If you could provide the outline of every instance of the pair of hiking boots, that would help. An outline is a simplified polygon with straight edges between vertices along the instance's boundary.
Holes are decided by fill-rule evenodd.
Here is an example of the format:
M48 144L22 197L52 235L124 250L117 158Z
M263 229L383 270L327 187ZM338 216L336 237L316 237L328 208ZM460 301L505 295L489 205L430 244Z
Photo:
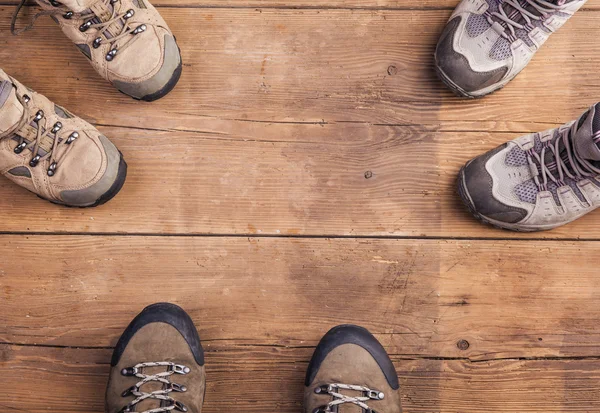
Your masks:
M199 335L190 317L178 306L166 303L159 303L147 307L130 323L116 345L111 362L111 370L106 395L106 413L141 412L145 413L178 412L201 413L206 391L206 379L204 355ZM351 325L342 325L332 329L320 341L309 364L305 382L304 397L304 413L402 413L397 373L390 359L381 344L366 329Z
M26 189L53 203L76 207L90 207L102 204L113 198L123 186L127 173L127 165L121 153L110 140L91 125L0 70L0 173ZM49 15L88 59L99 74L110 82L120 91L136 99L150 101L163 97L174 88L181 75L182 63L179 49L171 31L156 9L146 0L36 0L43 10L33 18ZM11 29L14 34L29 29L33 24L21 30L15 28L18 15L26 0L22 0L13 18Z
M480 220L501 228L518 231L536 231L553 229L577 219L600 206L600 103L596 103L577 119L557 128L527 135L504 144L470 161L460 170L458 180L458 193L473 215ZM435 53L435 66L440 79L457 95L469 98L479 98L500 89L521 72L544 42L585 4L587 0L463 0L453 13L442 34Z

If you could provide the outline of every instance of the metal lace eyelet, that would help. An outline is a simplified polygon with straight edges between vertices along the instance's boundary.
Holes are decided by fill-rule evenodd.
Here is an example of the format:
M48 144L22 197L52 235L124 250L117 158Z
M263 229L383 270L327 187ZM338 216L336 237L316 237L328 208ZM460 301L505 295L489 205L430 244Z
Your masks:
M181 374L184 375L190 373L190 368L183 365L174 365L169 369L177 374Z
M59 2L55 0L49 0L49 3L54 7L60 7L62 4Z
M176 401L174 402L175 410L177 410L183 412L187 412L188 410L186 406L182 403L178 401Z
M27 142L23 142L21 143L15 147L14 152L17 154L19 154L23 152L23 151L27 146Z
M74 141L79 138L79 134L78 132L74 132L70 134L65 143L65 144L69 145Z
M43 110L39 110L36 114L33 120L36 123L40 121L43 118L44 114Z
M100 47L102 43L102 39L103 38L99 37L94 40L92 45L94 49L96 49Z
M127 20L133 17L135 13L136 12L132 9L129 9L125 14L123 17L124 20Z
M332 391L332 387L329 385L321 385L323 386L316 387L313 391L317 394L326 394Z
M121 413L127 413L132 412L132 411L129 405L125 406L118 412Z
M88 20L79 27L79 30L82 32L86 32L92 25L92 21Z
M57 167L57 163L55 162L53 162L50 166L48 170L47 171L48 176L52 177L53 175L54 177Z
M133 376L138 373L138 369L134 367L129 367L131 368L125 368L121 370L121 374L124 376Z
M175 383L171 383L170 388L170 390L177 392L185 392L187 391L187 387L186 386Z
M57 134L55 133L57 133L61 130L63 126L61 122L56 122L52 129L51 128L51 133Z
M63 15L63 18L68 20L72 19L73 15L74 17L74 13L73 11L69 11Z
M26 95L23 95L22 98L25 103L27 103L31 100L30 96Z
M383 392L371 390L367 393L367 395L370 399L377 400L383 400L385 396Z
M129 388L122 393L122 397L126 397L133 394L133 392L135 392L139 391L139 388L135 385L133 385L133 386Z
M30 166L32 167L36 167L38 164L41 157L40 155L36 155L29 163Z
M146 31L147 27L145 24L143 24L139 26L131 33L134 35L136 35Z
M118 50L116 48L112 48L107 54L106 57L105 57L107 61L112 61L117 54Z

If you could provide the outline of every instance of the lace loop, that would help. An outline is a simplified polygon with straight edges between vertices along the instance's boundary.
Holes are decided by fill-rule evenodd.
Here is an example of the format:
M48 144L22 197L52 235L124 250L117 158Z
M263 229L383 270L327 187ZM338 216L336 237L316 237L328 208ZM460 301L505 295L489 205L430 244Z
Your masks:
M499 2L498 11L492 12L485 12L490 24L494 24L494 19L504 24L505 27L509 29L510 33L503 33L504 37L514 41L518 38L515 29L523 29L529 31L534 29L533 21L538 21L546 19L552 13L564 9L565 0L558 0L557 4L550 3L546 0L506 0ZM515 11L507 13L505 7L507 5L511 6ZM537 14L526 8L529 6L538 13ZM527 3L524 7L522 4L523 1Z
M125 376L134 376L142 380L123 392L122 397L134 396L136 398L129 403L122 409L120 413L133 412L136 405L145 400L153 399L168 403L168 405L142 412L140 413L161 413L176 410L182 412L187 412L187 407L182 403L177 401L168 394L174 392L178 393L187 391L187 387L170 381L169 377L176 374L183 375L189 374L191 370L188 367L170 362L143 362L132 367L124 368L120 373ZM163 384L162 389L148 393L141 390L143 385L152 382L157 382ZM144 374L144 369L153 367L167 367L166 371L154 374Z
M532 148L526 151L527 159L534 180L540 191L547 191L549 180L555 183L558 187L565 186L565 181L566 177L576 181L592 176L600 174L600 170L589 161L583 158L577 151L573 141L578 129L578 122L573 122L571 125L561 128L557 131L558 135L553 144L549 141L544 143L539 154ZM552 159L549 162L547 158Z
M314 390L316 394L333 396L333 400L326 405L316 408L312 413L330 413L336 411L333 409L337 406L348 403L357 405L363 409L368 413L378 413L365 403L371 400L382 400L386 397L383 392L363 386L338 383L333 384L326 384L318 387ZM340 390L349 390L362 393L362 396L350 396L340 393Z

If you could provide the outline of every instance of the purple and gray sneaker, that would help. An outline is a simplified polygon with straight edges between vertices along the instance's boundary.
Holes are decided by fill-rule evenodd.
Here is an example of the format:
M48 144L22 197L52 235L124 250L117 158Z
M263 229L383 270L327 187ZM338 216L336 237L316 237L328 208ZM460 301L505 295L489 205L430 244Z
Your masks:
M463 0L454 11L440 38L435 54L435 66L440 79L454 92L460 96L472 98L484 96L501 88L521 72L548 37L562 26L578 10L585 4L587 0Z
M459 172L458 191L462 199L476 218L495 226L510 230L527 232L553 229L566 224L579 218L600 206L600 103L597 103L584 113L579 119L552 130L522 136L468 162Z

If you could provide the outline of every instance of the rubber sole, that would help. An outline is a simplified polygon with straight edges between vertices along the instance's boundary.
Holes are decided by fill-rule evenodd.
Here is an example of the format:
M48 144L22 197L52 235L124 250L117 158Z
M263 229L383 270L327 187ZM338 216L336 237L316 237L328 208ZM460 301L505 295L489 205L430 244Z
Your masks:
M348 344L358 345L368 351L375 360L383 372L390 387L395 390L399 389L399 383L397 373L393 364L384 348L379 342L367 329L354 325L349 324L337 326L331 329L321 340L316 348L308 367L304 385L308 387L312 384L320 368L322 363L330 352L341 345Z
M463 166L459 172L457 182L457 192L462 201L472 215L479 221L487 225L490 225L496 228L514 232L533 232L540 231L540 229L530 229L519 227L513 224L508 224L504 225L497 221L493 221L477 212L465 184L465 166Z
M438 77L446 87L452 91L456 96L471 99L480 99L503 88L505 84L501 85L498 87L484 94L480 95L474 95L469 93L465 91L454 83L443 71L436 62L434 65L436 73Z
M162 89L152 94L147 95L137 100L141 100L143 101L150 102L155 101L165 96L172 91L177 84L181 76L182 72L182 62L181 60L169 81Z
M63 203L57 201L49 200L41 196L36 194L39 198L49 202L53 204L71 208L91 208L96 207L102 205L106 203L112 199L119 193L123 186L125 182L127 174L127 164L125 161L121 152L119 152L120 156L119 167L117 175L117 178L113 184L108 191L101 195L95 203L86 206L82 206L70 205Z
M193 354L197 364L200 366L204 366L204 354L199 335L193 322L189 315L181 308L175 304L167 303L157 303L147 307L139 314L134 319L125 330L121 336L114 350L111 361L111 366L116 366L119 362L122 355L133 336L142 328L148 324L157 323L163 323L171 325L181 334L188 344ZM168 358L168 353L164 355ZM162 338L157 337L158 341Z

